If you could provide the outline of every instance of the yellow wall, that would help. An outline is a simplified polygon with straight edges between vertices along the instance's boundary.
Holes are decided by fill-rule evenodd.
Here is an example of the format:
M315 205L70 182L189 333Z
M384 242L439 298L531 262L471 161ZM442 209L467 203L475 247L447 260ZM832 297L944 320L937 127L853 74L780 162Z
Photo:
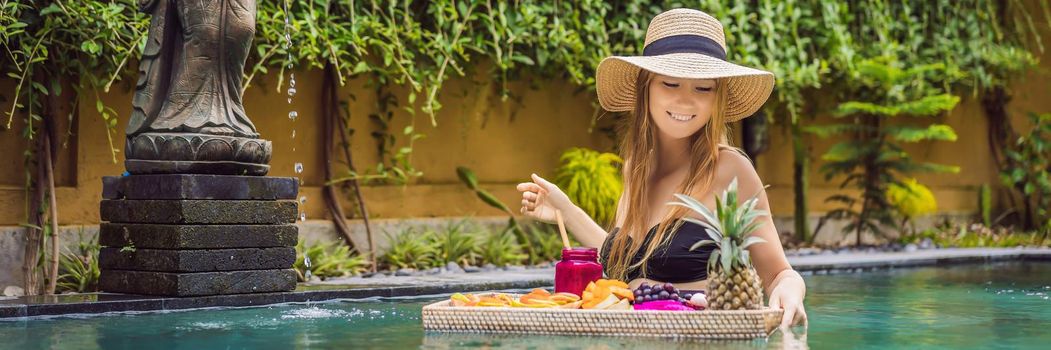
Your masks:
M363 191L373 217L500 215L478 200L457 181L454 167L464 165L474 169L486 188L514 207L519 200L513 184L526 180L532 171L549 177L557 165L560 153L569 147L582 146L609 151L612 143L599 132L588 134L594 95L577 91L577 87L561 81L539 81L533 90L524 82L512 84L512 90L521 97L521 102L501 102L487 79L479 75L474 82L458 78L447 83L439 99L444 108L438 113L438 127L432 127L425 114L415 116L416 128L427 136L417 142L413 162L425 174L413 186L368 186ZM263 136L274 143L271 176L292 176L295 161L305 165L303 195L308 197L305 207L308 218L317 219L325 215L319 189L322 179L319 106L320 71L299 72L298 94L292 106L286 104L273 75L256 80L245 95L245 108ZM919 180L933 189L942 212L972 212L976 210L976 188L984 183L999 184L987 146L985 119L978 102L966 95L961 105L942 120L956 129L960 141L923 143L908 148L916 159L960 166L960 174L919 174ZM114 164L109 153L106 131L90 97L78 105L78 117L70 128L74 134L60 151L58 171L60 221L64 224L97 223L102 176L123 173L122 153ZM23 155L22 122L17 116L12 130L0 131L0 225L15 225L25 220ZM785 128L773 124L769 152L758 158L760 177L772 186L769 190L774 215L792 215L791 144ZM352 140L353 155L359 169L376 164L376 149L367 115L375 109L375 95L362 79L353 79L339 91L341 99L353 94L356 98L351 104L352 125L357 131ZM1051 88L1048 84L1051 54L1042 55L1042 72L1034 72L1011 88L1015 98L1010 107L1017 125L1021 125L1027 111L1051 112ZM834 141L813 139L811 143L811 181L810 210L820 212L830 208L822 200L837 190L838 181L825 181L818 171L820 156ZM122 148L123 130L130 108L131 92L127 82L115 84L113 91L100 94L106 104L114 108L121 119L113 140ZM0 103L5 112L10 108L13 82L0 79L0 90L7 100ZM392 131L398 132L413 119L403 111L397 111ZM286 116L291 107L298 111L299 119L293 123ZM405 88L396 90L400 100L405 101ZM296 139L291 138L291 128L296 128ZM350 201L343 204L350 213ZM830 121L826 116L817 120Z
M576 146L606 149L611 143L599 133L587 134L592 110L587 93L575 94L576 86L561 81L541 82L542 89L531 89L524 83L513 83L512 90L521 96L521 104L500 102L494 87L458 79L447 83L439 100L445 107L438 113L438 127L431 127L428 116L421 114L415 117L416 129L427 136L417 142L413 162L425 175L410 186L371 186L362 190L374 217L481 215L500 214L483 204L456 179L455 168L462 164L475 170L485 187L509 203L515 203L514 183L526 180L531 172L549 176L557 164L560 151ZM292 176L295 162L304 163L302 195L307 196L305 208L308 218L319 218L325 213L318 186L323 182L320 124L320 71L298 73L298 92L291 107L277 90L275 77L256 82L245 93L245 108L263 137L274 142L271 176ZM62 152L75 156L75 161L62 162L57 170L71 169L72 178L59 184L60 221L64 224L97 222L102 176L117 175L124 171L122 154L117 154L117 164L111 160L106 131L91 99L79 106L79 118L73 130L78 137ZM12 130L0 132L0 149L4 150L0 165L0 225L14 225L24 221L24 184L22 121L17 116ZM367 116L376 104L374 90L365 87L364 79L350 80L340 91L341 99L353 94L356 98L351 105L351 126L357 131L351 142L356 165L360 168L376 165L376 142L369 135L373 127ZM106 104L114 108L121 118L120 127L113 136L115 142L123 142L123 129L130 110L131 88L115 86L113 91L101 95ZM398 133L413 120L407 112L397 111L392 131ZM9 96L13 91L11 81L1 81L0 88ZM293 107L300 117L293 123L286 115ZM405 101L405 89L398 89L399 100ZM295 140L291 136L292 128L296 129ZM341 163L335 169L345 169Z

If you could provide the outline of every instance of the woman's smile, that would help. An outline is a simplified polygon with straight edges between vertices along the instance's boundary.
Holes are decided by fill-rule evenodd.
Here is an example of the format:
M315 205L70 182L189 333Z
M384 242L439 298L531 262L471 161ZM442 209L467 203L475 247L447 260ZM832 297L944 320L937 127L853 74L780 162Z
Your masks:
M690 121L691 120L696 117L696 114L686 114L676 113L669 111L665 112L669 115L668 116L677 121L684 122Z

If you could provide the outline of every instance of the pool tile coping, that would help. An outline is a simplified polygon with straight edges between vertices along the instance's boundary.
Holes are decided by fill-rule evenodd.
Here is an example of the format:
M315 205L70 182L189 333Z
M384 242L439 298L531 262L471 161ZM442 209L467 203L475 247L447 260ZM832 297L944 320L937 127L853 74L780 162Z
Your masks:
M396 277L373 279L356 278L340 279L337 283L351 283L355 285L345 285L329 283L300 287L298 291L287 292L176 298L105 293L90 293L69 295L24 297L0 299L0 321L19 320L29 317L80 314L94 314L114 312L181 310L214 307L241 307L329 300L407 297L463 292L526 289L553 285L553 269L547 268L521 273L512 279L493 282L449 282L448 279L408 284L419 277ZM824 254L788 257L794 268L804 274L819 274L868 271L877 269L1007 261L1051 261L1051 248L949 248L943 249L920 250L912 252Z

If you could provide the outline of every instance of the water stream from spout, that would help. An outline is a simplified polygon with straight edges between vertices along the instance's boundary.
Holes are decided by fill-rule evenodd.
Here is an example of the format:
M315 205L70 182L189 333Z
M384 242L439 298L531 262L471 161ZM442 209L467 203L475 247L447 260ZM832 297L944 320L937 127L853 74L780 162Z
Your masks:
M295 72L294 57L292 53L293 43L291 34L293 29L291 22L290 0L283 0L284 20L284 40L283 47L286 52L286 69L289 75L288 79L289 85L286 92L287 96L287 102L290 106L290 110L287 114L291 124L291 132L290 143L292 146L292 156L296 158L296 132L295 123L298 118L298 113L292 105L293 99L297 93ZM298 217L301 222L306 221L306 211L304 207L306 203L307 197L301 195L298 199L299 216ZM311 262L309 257L304 250L304 263L305 269L304 278L308 283L312 277ZM294 173L298 180L301 188L303 184L302 175L304 171L304 165L300 162L294 162Z

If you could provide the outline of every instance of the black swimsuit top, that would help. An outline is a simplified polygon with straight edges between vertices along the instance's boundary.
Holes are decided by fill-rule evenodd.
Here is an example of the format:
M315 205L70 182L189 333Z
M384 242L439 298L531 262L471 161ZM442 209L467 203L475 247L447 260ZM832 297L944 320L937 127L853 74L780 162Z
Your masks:
M712 238L703 226L684 220L677 230L673 232L668 244L658 247L654 252L647 265L647 272L645 278L662 282L679 283L698 281L707 279L707 266L709 257L715 249L714 245L707 245L694 251L689 250L692 245L701 240ZM601 252L600 261L605 267L610 247L614 237L619 232L619 228L615 228L605 239ZM636 268L627 272L627 281L642 277L640 269ZM646 252L641 248L631 260L632 265L638 263ZM643 247L651 241L658 227L653 227L648 232ZM609 270L605 269L607 276L609 275Z

